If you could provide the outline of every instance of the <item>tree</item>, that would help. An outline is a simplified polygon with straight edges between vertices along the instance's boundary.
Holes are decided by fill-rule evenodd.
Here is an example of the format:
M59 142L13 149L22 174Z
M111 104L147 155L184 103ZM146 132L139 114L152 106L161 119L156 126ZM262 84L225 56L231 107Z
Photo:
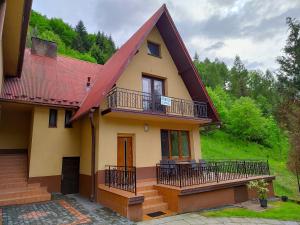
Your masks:
M288 26L289 34L287 39L286 44L283 50L284 51L284 55L277 58L277 62L281 65L280 66L278 77L279 83L279 91L283 94L288 98L293 99L299 99L300 95L300 21L289 17L285 20Z
M83 53L88 51L90 47L90 44L88 42L88 34L85 27L83 23L84 22L80 20L76 26L75 28L76 36L73 42L73 47L80 52L82 52Z
M230 71L230 91L232 94L234 96L238 98L243 96L247 96L248 94L248 85L249 79L248 72L241 60L239 56L236 56L234 62L234 64L231 70Z
M286 44L283 50L284 51L284 55L277 58L277 62L281 65L280 66L278 77L278 89L282 97L280 104L278 108L278 117L283 127L288 130L290 139L291 141L292 151L290 151L289 163L289 167L295 172L295 168L300 168L300 147L299 143L300 135L300 100L299 102L300 94L300 21L289 17L286 20L288 27L289 32Z
M53 18L49 20L49 25L51 28L53 32L60 36L61 40L69 47L71 46L76 36L76 33L71 26L63 22L63 20L58 18Z
M228 78L229 72L227 67L225 63L218 60L219 59L215 59L215 61L211 62L210 60L206 58L203 62L196 60L194 60L194 64L200 75L202 80L206 86L213 87L211 88L215 88L218 86L220 86L225 89L226 83L228 83ZM198 57L196 54L196 58Z

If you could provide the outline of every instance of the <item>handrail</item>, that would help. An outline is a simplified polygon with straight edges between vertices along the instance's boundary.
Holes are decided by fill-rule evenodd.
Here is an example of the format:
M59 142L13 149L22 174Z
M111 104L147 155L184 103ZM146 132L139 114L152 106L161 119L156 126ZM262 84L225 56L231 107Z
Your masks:
M190 117L203 118L207 118L207 103L203 102L181 99L172 97L168 97L171 101L171 106L166 106L161 104L161 95L156 95L144 92L122 88L114 87L107 95L107 108L123 108L133 110L145 111L148 112L162 114L170 114Z
M252 161L241 160L231 161L207 161L199 163L193 162L187 164L175 163L169 163L157 164L156 167L157 183L162 184L180 187L183 187L208 183L226 181L233 180L258 176L270 175L269 165L268 161L257 161L251 160Z
M115 188L134 193L137 195L137 190L136 171L136 167L122 166L118 166L106 165L105 174L105 184L106 186Z

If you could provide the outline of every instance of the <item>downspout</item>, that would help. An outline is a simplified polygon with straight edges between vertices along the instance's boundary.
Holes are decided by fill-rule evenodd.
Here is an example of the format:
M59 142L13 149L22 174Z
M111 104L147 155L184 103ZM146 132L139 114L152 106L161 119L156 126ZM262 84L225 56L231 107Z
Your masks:
M92 108L89 113L89 116L91 128L91 140L92 138L91 145L91 190L90 201L94 202L95 200L95 147L96 149L95 142L95 133L94 116L93 118L95 109L93 108Z

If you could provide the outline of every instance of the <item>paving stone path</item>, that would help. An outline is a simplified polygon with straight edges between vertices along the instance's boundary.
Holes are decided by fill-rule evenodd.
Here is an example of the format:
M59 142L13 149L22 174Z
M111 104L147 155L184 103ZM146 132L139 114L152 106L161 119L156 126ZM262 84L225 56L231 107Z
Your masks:
M98 204L92 203L87 200L76 195L67 196L59 195L54 195L52 201L41 203L31 204L16 206L0 207L0 225L75 225L79 224L92 225L133 225L134 223L112 211ZM235 218L207 218L202 216L197 213L188 213L185 214L150 220L137 223L137 225L157 225L161 224L166 225L195 225L197 224L234 225L300 225L298 222L286 221L282 221L263 219Z
M110 210L98 204L92 203L85 199L77 196L76 195L72 196L54 195L52 201L41 203L22 205L16 206L0 207L0 225L74 225L80 224L93 225L118 225L116 224L125 225L135 224L125 218Z
M138 225L162 225L160 224L167 225L221 225L300 225L300 223L299 222L289 221L282 221L266 219L262 219L240 218L209 218L202 216L197 213L188 213L179 215L174 216L166 217L160 219L156 219L147 221L139 222Z

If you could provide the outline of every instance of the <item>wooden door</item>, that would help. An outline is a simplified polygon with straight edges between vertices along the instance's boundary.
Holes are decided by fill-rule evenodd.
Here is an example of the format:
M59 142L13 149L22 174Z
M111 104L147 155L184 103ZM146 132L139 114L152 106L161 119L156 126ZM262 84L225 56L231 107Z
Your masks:
M62 168L61 187L61 192L64 194L69 194L78 193L79 191L79 176L80 158L78 157L64 157L63 160Z
M118 137L118 143L117 162L117 166L123 166L132 167L133 165L133 161L132 142L132 137Z

